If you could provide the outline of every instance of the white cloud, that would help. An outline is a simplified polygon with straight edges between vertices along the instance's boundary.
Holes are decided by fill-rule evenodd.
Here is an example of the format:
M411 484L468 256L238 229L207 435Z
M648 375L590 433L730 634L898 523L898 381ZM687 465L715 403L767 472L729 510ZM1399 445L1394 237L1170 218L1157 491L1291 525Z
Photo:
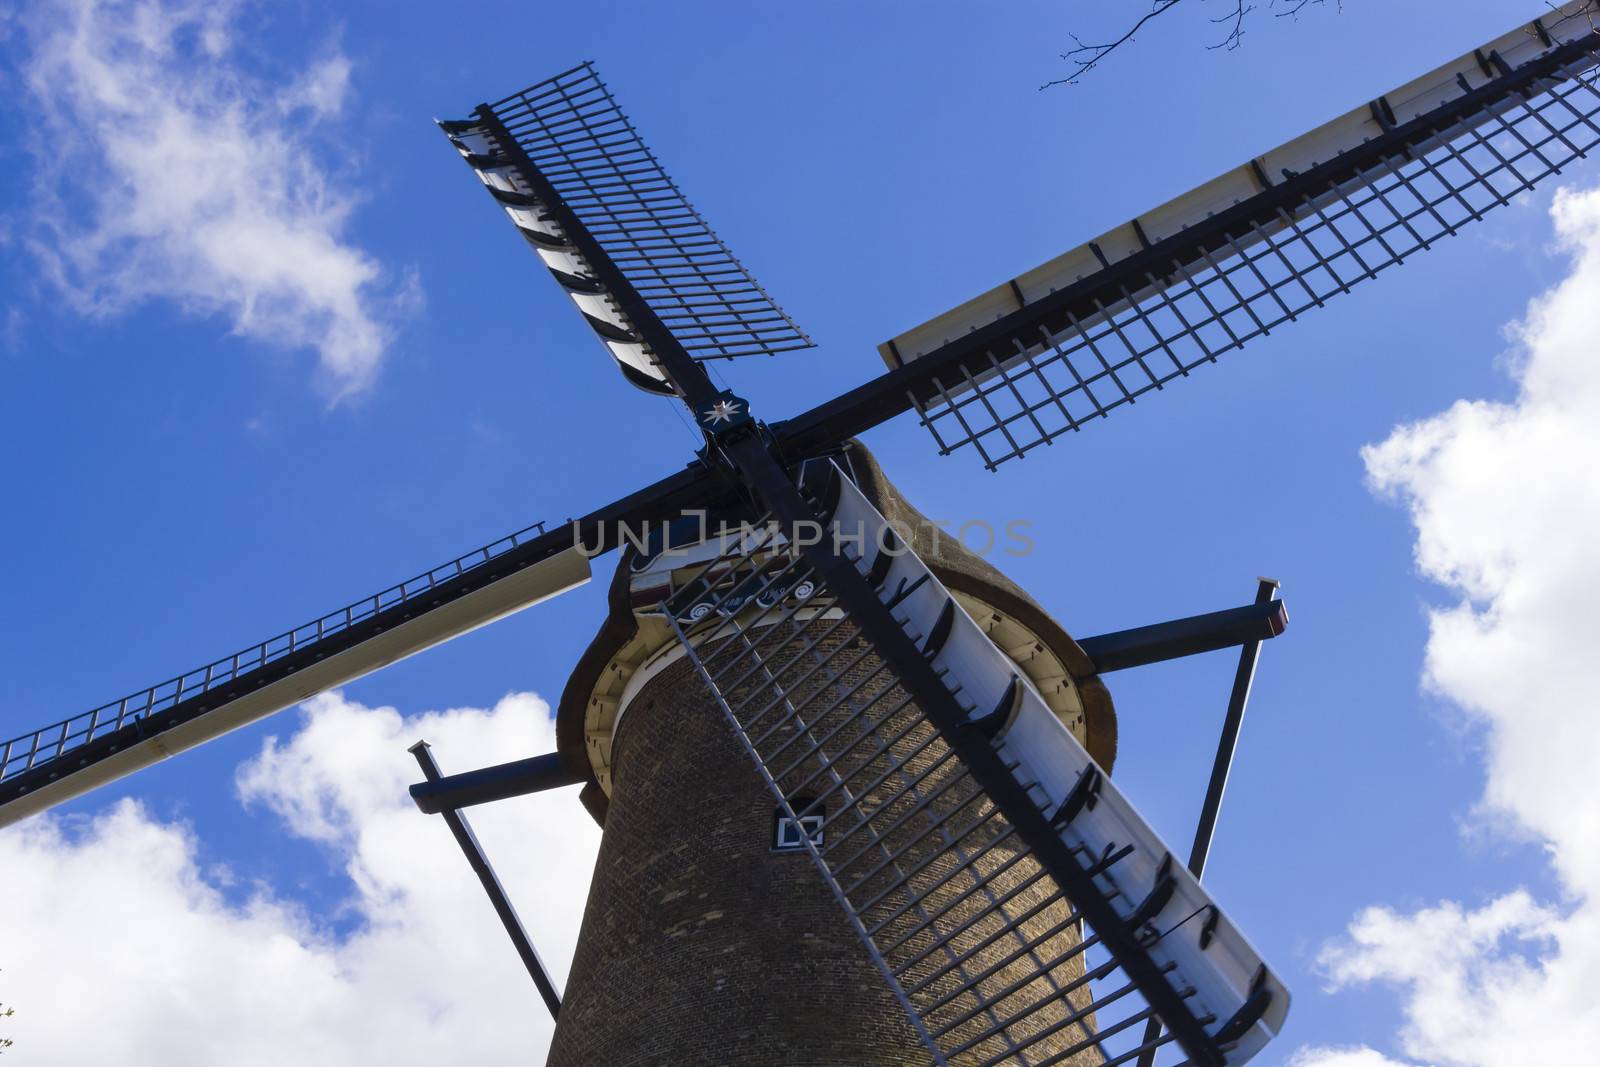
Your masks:
M292 834L317 842L343 865L353 887L339 918L356 922L343 936L274 886L255 886L242 904L225 871L201 870L194 834L183 824L159 821L129 800L87 818L38 817L1 834L0 1001L18 1008L6 1031L22 1063L39 1065L103 1063L137 1067L174 1064L309 1065L474 1063L487 1065L537 1063L552 1026L497 919L441 819L419 814L405 792L420 773L405 747L422 736L432 741L447 773L552 749L554 739L548 706L532 694L513 694L490 709L455 709L404 718L392 708L366 708L331 693L307 703L300 728L282 744L273 738L237 773L240 797ZM599 834L570 789L473 809L470 816L540 953L561 979L571 956Z
M354 179L331 168L312 144L319 124L340 112L348 92L351 64L336 48L281 85L253 75L235 55L235 23L240 3L208 0L36 0L23 18L29 50L23 68L36 118L32 132L41 169L31 244L56 288L81 312L107 316L154 298L170 299L190 313L226 315L237 335L277 345L318 351L320 383L335 400L370 385L398 319L417 298L415 280L388 280L378 261L346 238Z
M1416 557L1420 572L1452 593L1456 602L1431 612L1424 683L1456 705L1481 733L1487 776L1477 822L1542 848L1559 889L1559 899L1542 901L1521 888L1474 907L1450 901L1406 915L1378 906L1357 915L1345 940L1327 948L1322 961L1335 985L1383 981L1402 990L1405 1020L1397 1042L1409 1057L1452 1067L1486 1067L1508 1063L1573 1063L1600 1048L1600 806L1600 666L1594 610L1600 602L1600 252L1600 190L1558 192L1551 210L1562 249L1573 258L1569 277L1532 303L1515 329L1517 397L1512 403L1460 402L1438 416L1401 428L1363 454L1374 489L1405 503L1416 530ZM1294 1067L1366 1066L1371 1050L1308 1050Z
M1373 1049L1354 1047L1316 1047L1302 1050L1291 1058L1286 1067L1411 1067L1388 1058Z

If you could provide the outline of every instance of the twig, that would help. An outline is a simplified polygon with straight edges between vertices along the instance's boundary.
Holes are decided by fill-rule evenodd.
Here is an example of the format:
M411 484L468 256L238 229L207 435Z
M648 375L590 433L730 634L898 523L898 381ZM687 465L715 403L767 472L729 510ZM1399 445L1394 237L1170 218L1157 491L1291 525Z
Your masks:
M1151 0L1149 10L1145 12L1121 35L1105 43L1086 43L1075 34L1068 33L1075 46L1059 57L1074 65L1068 76L1044 83L1040 89L1066 84L1075 84L1085 75L1096 69L1112 54L1127 45L1152 20L1174 8L1182 0ZM1231 0L1232 10L1209 20L1214 25L1225 27L1226 31L1221 39L1206 47L1210 50L1233 51L1241 46L1248 17L1258 6L1246 0ZM1296 17L1307 7L1325 5L1329 0L1268 0L1275 17ZM1342 12L1344 0L1333 0L1336 11Z
M1275 11L1275 17L1296 17L1305 8L1313 4L1318 5L1324 4L1327 0L1273 0L1273 6L1283 3L1287 5L1287 10ZM1335 0L1335 6L1336 12L1342 13L1343 5L1343 0Z
M1235 8L1232 13L1212 19L1213 24L1222 24L1231 23L1227 34L1223 40L1208 46L1208 50L1236 50L1242 42L1244 17L1255 8L1241 0L1235 0Z
M1040 86L1041 90L1059 84L1073 84L1085 74L1095 69L1104 58L1131 40L1149 22L1178 4L1182 0L1152 0L1152 7L1116 40L1101 44L1086 44L1075 34L1069 34L1075 44L1074 48L1059 57L1076 65L1074 71L1065 78L1053 80Z

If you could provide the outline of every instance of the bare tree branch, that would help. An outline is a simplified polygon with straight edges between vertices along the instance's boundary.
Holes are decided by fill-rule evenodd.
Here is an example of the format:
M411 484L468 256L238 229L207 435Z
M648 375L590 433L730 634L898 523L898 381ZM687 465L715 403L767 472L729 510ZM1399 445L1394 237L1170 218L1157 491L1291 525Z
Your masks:
M1044 89L1054 85L1074 83L1085 74L1096 68L1103 59L1129 41L1149 22L1178 4L1182 0L1152 0L1151 8L1117 39L1102 44L1086 44L1075 34L1069 34L1076 45L1073 49L1061 54L1061 58L1075 65L1073 72L1066 77L1048 82L1039 88Z
M1274 12L1275 17L1297 17L1307 6L1325 4L1328 0L1271 0L1276 8L1281 2L1284 6L1284 10ZM1343 0L1334 0L1336 12L1342 12L1343 6Z
M1235 11L1210 20L1215 24L1228 24L1228 34L1220 41L1208 46L1209 50L1235 50L1242 43L1244 19L1247 14L1254 10L1254 5L1248 5L1242 0L1235 0Z
M1600 24L1597 24L1596 9L1596 3L1590 3L1582 9L1587 19L1591 31L1600 34ZM1554 14L1560 15L1561 7L1553 0L1545 0L1545 5ZM1533 32L1530 27L1529 33Z
M1168 12L1184 0L1150 0L1150 7L1117 38L1101 43L1087 43L1075 34L1069 34L1075 46L1060 56L1074 67L1066 76L1040 85L1041 90L1057 85L1074 84L1085 75L1096 69L1111 55L1130 43L1141 30L1154 19ZM1242 44L1248 17L1258 6L1246 0L1226 0L1233 8L1209 20L1226 31L1221 39L1207 46L1211 50L1235 50ZM1275 17L1296 17L1309 6L1324 6L1330 0L1268 0ZM1343 0L1332 0L1336 10L1341 11Z

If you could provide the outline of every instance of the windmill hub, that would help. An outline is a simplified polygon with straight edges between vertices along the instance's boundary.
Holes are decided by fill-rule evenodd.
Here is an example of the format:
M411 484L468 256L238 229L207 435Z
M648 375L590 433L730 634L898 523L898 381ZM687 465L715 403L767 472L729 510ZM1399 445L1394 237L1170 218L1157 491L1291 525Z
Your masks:
M714 436L721 436L750 424L752 419L748 402L736 396L730 390L719 393L714 401L697 410L697 419L704 430Z

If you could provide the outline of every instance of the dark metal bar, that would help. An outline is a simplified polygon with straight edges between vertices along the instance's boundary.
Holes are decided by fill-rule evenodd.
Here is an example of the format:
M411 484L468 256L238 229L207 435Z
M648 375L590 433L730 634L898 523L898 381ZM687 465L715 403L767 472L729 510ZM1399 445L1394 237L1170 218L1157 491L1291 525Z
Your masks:
M1189 868L1197 879L1202 877L1236 748L1245 710L1259 658L1260 640L1252 640L1243 645L1215 758L1190 855ZM1281 604L1273 598L1280 585L1274 579L1260 578L1256 605Z
M1249 605L1082 639L1078 644L1094 663L1097 673L1106 673L1240 645L1248 645L1279 636L1287 626L1288 616L1283 601L1268 598Z
M422 813L433 814L579 783L585 780L565 766L557 752L483 768L413 784L408 790L412 798Z
M477 876L553 1018L559 1018L561 998L546 971L523 926L464 815L454 809L445 809L440 812L456 839L469 864ZM426 741L420 741L409 748L429 782L442 781L442 775Z
M1259 657L1260 639L1245 642L1242 647L1228 706L1188 862L1188 868L1198 881L1203 875L1238 741L1240 730ZM1155 1042L1161 1035L1162 1023L1153 1016L1147 1025L1143 1040L1146 1050L1139 1058L1138 1067L1152 1067L1156 1047ZM1274 579L1260 578L1255 606L1282 604L1273 598L1280 585Z

